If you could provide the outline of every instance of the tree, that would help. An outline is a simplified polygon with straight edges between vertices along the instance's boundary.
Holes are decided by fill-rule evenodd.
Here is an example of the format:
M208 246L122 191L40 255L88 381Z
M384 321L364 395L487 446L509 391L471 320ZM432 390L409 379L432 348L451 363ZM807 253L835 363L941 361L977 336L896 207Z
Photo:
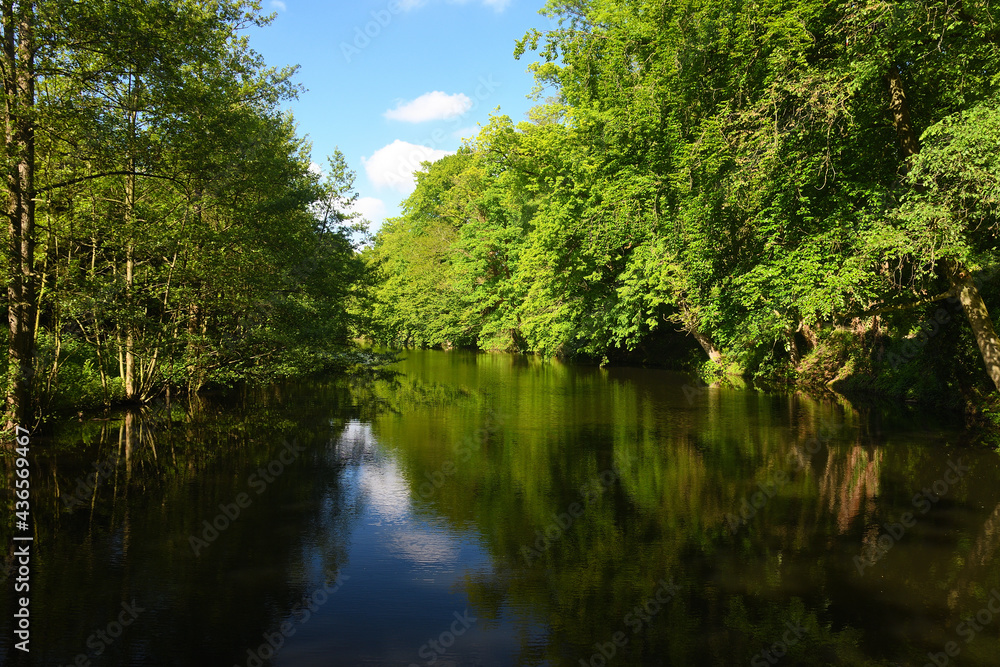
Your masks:
M549 31L531 31L516 43L515 57L535 50L536 94L552 93L523 123L496 116L468 148L472 155L461 171L432 164L429 174L451 180L440 190L418 187L421 209L388 226L375 242L385 281L381 300L397 317L394 326L427 332L429 322L450 322L420 342L444 343L459 328L482 347L605 357L616 349L640 347L670 323L691 335L716 371L778 375L792 371L839 327L904 339L926 304L959 293L991 378L1000 349L972 273L995 261L994 209L969 209L969 191L987 186L992 125L983 113L963 120L967 142L934 127L995 98L1000 77L1000 34L989 2L926 0L856 2L696 0L550 0L542 11L558 23ZM967 148L978 139L981 154L973 160Z
M969 267L988 267L996 261L1000 226L998 211L1000 204L1000 107L992 100L965 111L951 115L927 129L921 138L922 148L913 157L907 177L910 187L898 212L902 248L923 259L926 267L938 267L940 262L954 293L958 296L969 321L987 371L995 387L1000 391L1000 343L991 318Z
M26 424L39 413L39 398L70 390L60 385L99 377L101 401L145 401L168 384L195 391L207 382L226 383L336 366L352 325L350 305L364 269L352 246L348 216L329 210L354 200L352 177L340 153L331 160L332 175L325 184L309 171L309 146L295 134L294 120L276 110L279 102L295 95L294 68L269 69L239 32L250 25L267 25L258 3L238 0L56 2L2 4L4 49L0 63L4 80L9 230L4 265L8 287L9 357L6 365L8 421ZM36 227L36 208L45 223Z
M35 85L38 72L36 33L36 7L34 2L16 2L3 2L1 16L3 49L0 58L0 75L3 79L4 125L5 133L4 156L5 183L7 190L8 245L6 275L8 301L7 310L9 332L7 392L6 401L9 429L14 423L27 425L30 414L29 404L33 374L33 330L35 307L34 245L35 241L34 181L35 177Z

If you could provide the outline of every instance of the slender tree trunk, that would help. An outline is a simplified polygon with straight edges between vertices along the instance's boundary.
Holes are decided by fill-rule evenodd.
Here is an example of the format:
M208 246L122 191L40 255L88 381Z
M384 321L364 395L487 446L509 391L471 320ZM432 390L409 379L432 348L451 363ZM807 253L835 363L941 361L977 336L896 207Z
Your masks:
M796 339L797 330L790 326L786 331L789 355L793 366L798 367L801 361L801 352L799 349Z
M130 144L126 158L125 203L126 253L125 280L126 312L124 352L124 388L126 401L135 401L138 397L136 381L135 334L135 301L134 297L135 263L136 181L136 165L135 152L137 121L137 93L139 86L138 77L130 77L128 97L131 108L128 113L129 134Z
M6 2L2 6L3 42L2 69L5 103L5 148L10 160L6 175L8 193L6 210L9 226L8 269L7 281L9 342L8 355L9 366L8 389L6 400L8 427L15 423L27 426L32 416L31 395L34 361L35 276L33 271L35 239L34 224L35 207L33 200L35 165L34 123L35 85L33 32L34 2Z
M197 342L201 316L199 305L195 299L189 304L187 330L188 335L187 352L188 394L195 394L201 387L200 349L201 345L200 341Z
M129 305L129 310L126 316L125 328L124 377L125 401L132 401L137 398L135 370L136 366L135 355L134 325L131 320L134 314L132 313L133 301L134 273L135 268L134 255L134 248L130 240L126 250L126 300Z

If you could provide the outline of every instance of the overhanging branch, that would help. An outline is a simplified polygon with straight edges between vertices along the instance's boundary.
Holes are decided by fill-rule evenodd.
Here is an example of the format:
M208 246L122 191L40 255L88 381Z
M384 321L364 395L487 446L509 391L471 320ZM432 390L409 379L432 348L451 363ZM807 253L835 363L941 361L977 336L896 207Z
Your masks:
M165 175L123 170L117 171L105 172L71 179L35 189L32 194L32 199L39 194L56 189L95 179L111 176L123 176L130 175L165 180L177 183L181 182L179 179Z
M889 305L881 304L860 313L846 316L846 319L861 319L901 310L906 310L937 301L943 300L951 297L955 295L955 290L951 289L947 291L936 295L926 297L905 303Z

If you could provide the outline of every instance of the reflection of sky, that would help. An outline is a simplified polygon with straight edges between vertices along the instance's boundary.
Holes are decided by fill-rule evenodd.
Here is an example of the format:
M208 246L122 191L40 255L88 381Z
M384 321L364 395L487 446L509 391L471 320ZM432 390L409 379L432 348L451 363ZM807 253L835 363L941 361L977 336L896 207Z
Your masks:
M400 473L397 462L391 458L377 457L378 465L366 465L361 468L358 489L365 499L367 524L377 526L393 523L394 528L386 531L390 535L393 552L397 555L425 567L441 566L450 568L454 566L461 550L459 544L444 530L431 528L425 524L421 525L413 520L409 485ZM366 448L376 449L377 445L370 431L370 425L353 422L345 428L344 439L355 440L363 435Z
M418 517L413 511L410 488L395 459L381 449L368 423L349 422L331 454L343 467L340 478L343 507L354 508L353 523L343 536L316 536L311 545L317 552L305 561L318 564L323 546L333 539L346 540L347 561L340 571L345 583L313 617L298 627L274 660L275 665L427 665L427 659L418 655L420 648L449 629L457 612L480 616L470 605L464 587L466 577L490 572L492 565L488 555L479 546L478 535L456 529L443 517ZM435 665L466 664L513 664L520 642L510 622L503 618L487 627L482 617L442 655L436 654ZM315 567L305 578L304 587L310 591L323 584L321 568ZM333 523L323 523L319 530L335 530Z

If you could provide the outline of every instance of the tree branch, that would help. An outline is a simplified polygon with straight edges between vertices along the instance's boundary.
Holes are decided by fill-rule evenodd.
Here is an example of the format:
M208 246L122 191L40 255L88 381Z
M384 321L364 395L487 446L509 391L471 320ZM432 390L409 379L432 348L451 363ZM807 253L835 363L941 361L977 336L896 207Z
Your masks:
M118 176L131 175L164 180L180 183L180 179L164 175L121 170L119 171L112 171L75 178L69 180L48 185L40 188L36 188L32 194L33 197L39 194L63 187L65 187L90 180L111 176Z
M899 304L889 305L881 304L858 314L848 315L845 319L861 319L899 310L906 310L937 301L943 300L951 297L955 295L955 289L949 289L948 291L932 296L926 297L912 301Z

